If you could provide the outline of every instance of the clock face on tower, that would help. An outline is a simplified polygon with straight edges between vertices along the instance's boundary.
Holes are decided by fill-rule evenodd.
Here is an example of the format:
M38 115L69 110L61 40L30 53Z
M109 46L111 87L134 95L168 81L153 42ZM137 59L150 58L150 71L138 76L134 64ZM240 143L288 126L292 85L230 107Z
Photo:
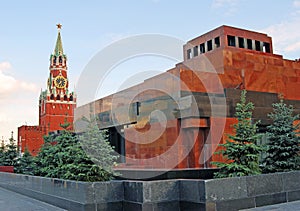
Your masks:
M54 80L54 85L58 88L65 88L67 84L67 79L60 75L61 76L57 76Z

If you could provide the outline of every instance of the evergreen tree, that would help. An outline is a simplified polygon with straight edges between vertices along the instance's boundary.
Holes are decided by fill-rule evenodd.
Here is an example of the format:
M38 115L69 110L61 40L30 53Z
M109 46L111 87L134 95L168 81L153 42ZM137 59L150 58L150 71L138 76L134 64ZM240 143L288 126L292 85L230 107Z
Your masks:
M116 161L119 157L112 147L108 141L108 137L107 132L106 130L99 130L98 126L97 125L97 119L94 117L90 117L90 121L86 118L81 119L86 123L86 128L85 130L79 137L80 142L82 147L87 154L93 162L99 166L104 170L111 174L115 174L112 167L116 165Z
M15 166L17 162L18 153L17 151L17 147L15 143L16 142L13 137L13 131L10 140L9 138L10 143L7 145L3 155L2 164L2 165L7 166Z
M18 173L30 175L34 175L34 170L36 166L35 163L34 158L30 153L26 147L23 155L19 158L18 159L17 164L15 170L16 173Z
M107 171L104 167L93 162L92 160L82 148L78 136L73 133L69 131L65 130L60 132L60 134L55 134L49 135L45 137L45 143L36 158L36 162L39 167L35 173L37 175L56 178L85 181L104 181L112 179L114 175L113 171ZM102 154L108 161L111 155L109 154ZM87 137L83 135L84 139L80 139L83 141Z
M55 177L55 175L53 173L54 170L57 166L55 161L54 160L54 156L58 149L52 146L55 144L54 140L55 136L53 134L51 135L44 136L44 143L42 147L40 149L38 155L34 158L37 168L34 169L34 175L51 177Z
M293 116L294 109L293 106L285 104L281 98L280 103L273 103L273 112L268 115L273 121L273 123L267 127L267 135L269 142L267 145L267 153L266 157L263 161L263 171L267 173L272 172L278 172L296 170L300 170L300 138L299 134L300 126L294 124L295 120L299 120L299 115Z
M218 154L222 154L225 159L227 159L226 162L211 162L221 169L214 176L218 178L227 177L243 176L259 174L261 172L259 166L259 153L261 152L262 148L256 144L259 137L257 133L257 123L252 123L252 111L254 110L254 106L252 102L246 103L246 90L242 90L241 95L240 102L236 106L236 111L235 115L239 122L233 126L235 130L235 135L229 135L229 140L226 140L226 143L220 145L225 149L216 153Z
M4 145L1 145L0 148L0 166L3 166L4 157L5 149Z

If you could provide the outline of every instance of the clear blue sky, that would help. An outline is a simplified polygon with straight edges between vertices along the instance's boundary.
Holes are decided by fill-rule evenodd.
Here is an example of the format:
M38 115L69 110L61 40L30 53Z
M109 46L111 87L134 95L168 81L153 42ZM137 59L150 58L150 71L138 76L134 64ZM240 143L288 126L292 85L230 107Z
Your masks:
M0 107L0 140L8 138L11 130L15 132L15 140L17 127L26 123L30 125L38 124L38 99L41 88L45 90L49 69L49 57L53 50L57 34L56 24L60 23L64 26L61 31L64 50L68 57L69 73L72 88L76 85L76 81L84 67L93 56L103 48L116 40L133 35L148 33L153 33L173 36L186 41L224 24L266 33L273 38L273 45L276 53L281 54L286 58L293 59L300 57L300 0L267 0L261 1L257 0L249 1L245 0L185 1L158 0L96 1L35 1L31 0L23 1L11 1L1 1L0 12ZM154 67L159 69L159 63Z

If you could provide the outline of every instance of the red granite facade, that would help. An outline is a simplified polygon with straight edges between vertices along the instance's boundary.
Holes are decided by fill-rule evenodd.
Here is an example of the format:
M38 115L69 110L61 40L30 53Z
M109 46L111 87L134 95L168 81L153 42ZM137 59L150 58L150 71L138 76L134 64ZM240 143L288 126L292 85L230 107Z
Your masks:
M87 116L93 107L93 111L99 118L99 128L108 129L110 134L110 141L117 151L124 156L121 160L125 163L118 167L135 168L212 168L211 161L220 161L223 157L213 153L221 148L217 145L225 142L228 135L233 133L232 124L237 121L234 117L235 104L239 101L240 91L245 88L248 92L247 98L255 103L254 119L261 119L261 130L270 122L266 114L272 111L272 103L277 102L279 94L283 96L287 103L294 105L298 114L300 107L300 93L298 89L300 82L300 62L296 60L288 60L279 55L273 53L272 38L265 34L227 26L223 26L187 42L183 47L184 55L184 61L178 64L173 68L157 76L147 79L142 83L135 86L77 108L75 112L78 120L83 116ZM161 119L154 114L158 111L163 112L166 119ZM172 99L172 93L179 93L179 99ZM202 64L203 58L209 63ZM133 98L129 97L133 93L137 93ZM163 86L164 92L160 91Z

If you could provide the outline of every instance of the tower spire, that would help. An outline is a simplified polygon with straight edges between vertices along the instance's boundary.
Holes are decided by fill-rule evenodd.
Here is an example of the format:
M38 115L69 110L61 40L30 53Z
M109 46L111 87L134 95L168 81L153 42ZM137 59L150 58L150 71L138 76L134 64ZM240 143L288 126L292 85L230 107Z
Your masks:
M63 26L59 23L56 25L58 30L58 34L56 44L54 51L54 55L56 56L63 55L63 51L62 42L61 38L60 31L62 27Z

